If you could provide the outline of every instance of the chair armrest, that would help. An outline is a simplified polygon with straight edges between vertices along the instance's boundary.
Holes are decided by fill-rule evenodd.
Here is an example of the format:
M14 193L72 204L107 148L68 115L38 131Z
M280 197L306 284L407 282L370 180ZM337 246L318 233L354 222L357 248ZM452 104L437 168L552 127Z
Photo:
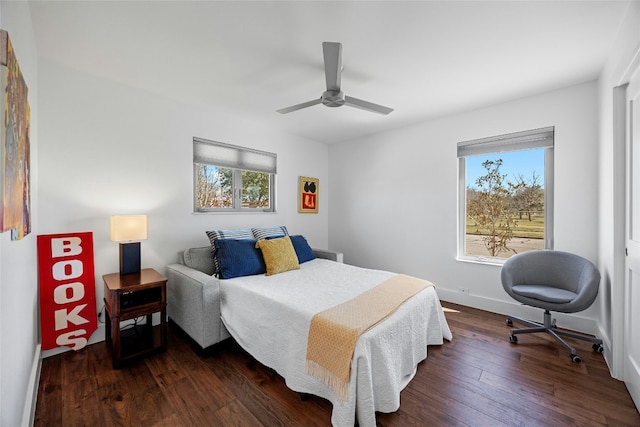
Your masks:
M334 261L341 263L343 263L343 254L342 252L320 249L318 249L312 248L313 253L319 258L326 259Z
M172 320L203 348L208 347L230 336L220 320L220 284L219 279L181 264L171 264L166 267L167 285L167 309L168 317Z

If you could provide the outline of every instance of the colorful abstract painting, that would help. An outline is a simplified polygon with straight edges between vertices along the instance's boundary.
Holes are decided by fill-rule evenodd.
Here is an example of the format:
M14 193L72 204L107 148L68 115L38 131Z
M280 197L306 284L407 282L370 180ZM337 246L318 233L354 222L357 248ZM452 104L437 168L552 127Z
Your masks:
M0 92L3 98L0 107L2 119L0 123L0 188L2 192L2 203L0 207L0 231L4 232L10 230L12 240L20 239L31 232L30 209L30 137L29 133L30 123L30 109L27 98L28 90L7 32L0 29Z
M299 207L298 211L301 213L318 213L319 179L301 176L299 179Z

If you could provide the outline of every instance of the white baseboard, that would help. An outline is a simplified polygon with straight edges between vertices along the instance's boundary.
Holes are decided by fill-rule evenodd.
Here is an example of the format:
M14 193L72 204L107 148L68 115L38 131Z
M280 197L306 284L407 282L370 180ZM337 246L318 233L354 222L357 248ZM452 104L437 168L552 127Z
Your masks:
M22 418L21 427L29 427L33 426L34 422L40 374L41 364L41 344L37 344L32 363L32 367L29 379Z
M605 361L609 369L611 376L619 380L623 378L619 378L612 369L613 364L612 361L613 352L612 351L612 345L611 338L606 332L603 328L603 326L599 321L596 326L597 328L596 337L603 339L603 345L604 349L603 354Z
M104 324L100 323L97 329L91 336L88 341L87 345L94 344L105 340L105 328ZM46 358L72 350L68 347L64 346L65 347L59 347L52 349L42 351L42 358ZM79 350L82 351L82 349Z
M487 311L500 314L508 314L521 317L542 323L543 317L543 311L540 309L523 305L515 301L507 301L499 300L473 295L463 294L456 290L445 289L437 287L437 293L441 300ZM553 317L557 319L558 326L562 328L593 335L600 337L600 331L596 324L596 320L582 316L578 313L571 314L561 313L553 313Z

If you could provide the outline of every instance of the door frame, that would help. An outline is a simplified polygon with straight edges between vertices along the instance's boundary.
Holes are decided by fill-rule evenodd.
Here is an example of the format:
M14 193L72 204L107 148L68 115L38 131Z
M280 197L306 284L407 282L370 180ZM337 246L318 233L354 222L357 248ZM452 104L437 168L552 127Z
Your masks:
M611 285L611 352L612 356L610 369L613 377L624 380L626 376L624 371L625 357L627 349L625 343L625 321L627 313L625 311L625 297L627 289L626 272L626 246L627 202L628 144L630 143L627 133L628 105L626 93L627 85L635 74L640 72L640 46L637 46L628 66L624 70L613 91L613 104L614 182L614 222L613 226L614 242L614 276Z

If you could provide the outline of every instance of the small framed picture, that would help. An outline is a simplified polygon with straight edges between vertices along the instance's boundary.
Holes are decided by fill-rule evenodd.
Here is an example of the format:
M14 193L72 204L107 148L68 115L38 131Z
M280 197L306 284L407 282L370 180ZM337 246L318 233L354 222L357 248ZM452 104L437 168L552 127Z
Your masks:
M299 213L318 213L319 179L301 176L299 179Z

